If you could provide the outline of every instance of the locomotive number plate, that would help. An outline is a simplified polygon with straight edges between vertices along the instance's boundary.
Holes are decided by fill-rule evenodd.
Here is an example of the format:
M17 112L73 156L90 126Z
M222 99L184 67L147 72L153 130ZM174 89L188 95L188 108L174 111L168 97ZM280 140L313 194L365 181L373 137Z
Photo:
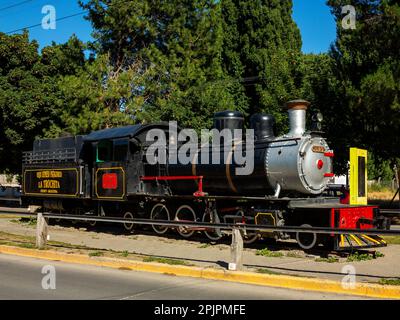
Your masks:
M312 147L312 151L315 153L325 153L326 150L325 147L316 145Z

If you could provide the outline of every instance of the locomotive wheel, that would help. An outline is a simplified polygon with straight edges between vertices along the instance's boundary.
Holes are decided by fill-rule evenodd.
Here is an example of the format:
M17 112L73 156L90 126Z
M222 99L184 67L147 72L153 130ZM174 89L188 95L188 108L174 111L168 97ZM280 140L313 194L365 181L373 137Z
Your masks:
M204 233L207 237L208 238L213 241L219 241L222 237L221 231L218 229L209 229L205 231L204 232ZM209 212L206 211L203 217L202 221L206 223L219 223L219 221L211 221L211 217Z
M134 224L132 223L124 223L123 225L125 230L129 232L133 230L134 226ZM134 217L132 213L130 212L125 212L124 216L122 217L125 219L133 219Z
M259 233L258 235L257 231L247 231L246 229L246 235L243 235L243 243L246 244L252 244L258 240L259 238ZM236 215L239 216L243 216L243 211L240 210Z
M95 227L97 223L97 221L88 221L88 223L91 227Z
M300 247L304 250L309 250L313 248L317 245L317 234L312 232L297 232L296 235L296 239ZM312 226L308 224L304 224L300 227L311 228Z
M150 215L150 219L153 220L170 220L170 215L167 207L163 204L160 203L155 205L154 206L151 211ZM166 233L167 232L169 228L165 226L152 225L153 230L158 234L162 235Z
M246 244L252 244L256 242L259 238L259 237L258 233L254 232L250 232L246 231L247 235L244 235L243 238L243 243Z
M196 221L196 214L194 210L188 205L183 205L176 210L175 221L179 221L194 222ZM177 228L178 233L183 237L186 238L190 238L195 232L195 230L191 230L191 229L184 226L182 226Z

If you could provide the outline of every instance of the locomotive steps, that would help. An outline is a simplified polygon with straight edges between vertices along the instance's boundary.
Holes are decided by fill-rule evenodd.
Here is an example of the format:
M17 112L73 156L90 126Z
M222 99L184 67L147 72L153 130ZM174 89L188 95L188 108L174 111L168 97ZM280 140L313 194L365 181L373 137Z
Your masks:
M209 268L187 266L169 265L160 263L133 261L103 257L91 257L84 255L63 253L54 251L19 248L10 246L0 245L0 253L48 260L59 261L67 263L80 264L136 271L160 273L171 275L234 282L299 290L313 291L378 298L391 299L400 299L400 286L389 286L372 284L358 283L352 288L348 288L340 282L323 279L314 279L282 275L260 274L249 272L234 272Z

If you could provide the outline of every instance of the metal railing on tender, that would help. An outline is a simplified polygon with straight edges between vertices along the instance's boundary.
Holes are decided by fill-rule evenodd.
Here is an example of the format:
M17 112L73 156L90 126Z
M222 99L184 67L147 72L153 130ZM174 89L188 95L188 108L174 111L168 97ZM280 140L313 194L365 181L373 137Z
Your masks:
M35 151L31 151L23 152L23 164L27 165L32 164L49 163L66 162L77 161L77 153L75 148L64 148L62 149L45 150Z

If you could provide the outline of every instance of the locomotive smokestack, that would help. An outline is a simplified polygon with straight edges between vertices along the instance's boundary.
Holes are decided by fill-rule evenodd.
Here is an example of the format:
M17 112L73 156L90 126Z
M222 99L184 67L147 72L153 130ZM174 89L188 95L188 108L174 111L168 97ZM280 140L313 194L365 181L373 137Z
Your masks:
M288 110L289 114L289 120L290 130L288 134L290 136L299 136L303 135L306 130L306 113L307 109L311 102L304 100L294 100L287 103L286 106Z

